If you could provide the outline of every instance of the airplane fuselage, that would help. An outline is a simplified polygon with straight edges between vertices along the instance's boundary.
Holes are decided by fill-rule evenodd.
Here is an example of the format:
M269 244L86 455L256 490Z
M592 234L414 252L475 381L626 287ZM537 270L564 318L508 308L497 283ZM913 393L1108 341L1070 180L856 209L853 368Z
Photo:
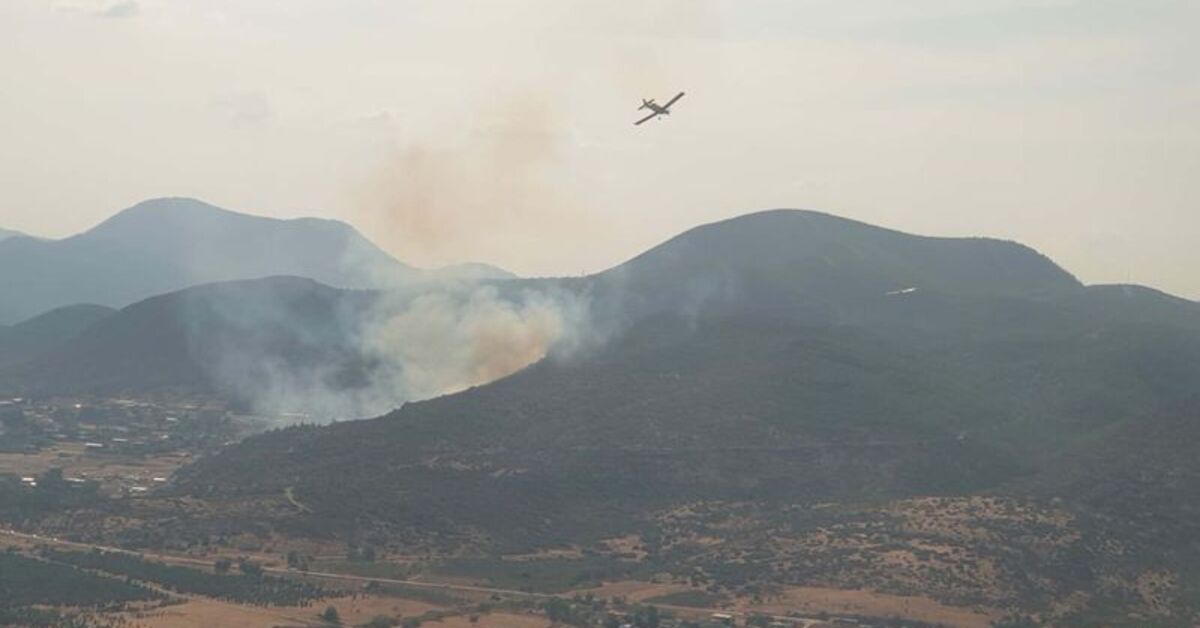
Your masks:
M649 100L643 100L643 105L638 109L649 109L655 113L661 115L669 115L669 109L655 103L653 99Z
M652 113L637 121L633 124L638 125L651 119L670 114L670 107L685 94L682 91L665 104L661 105L655 102L654 99L642 99L642 104L638 110L649 109Z

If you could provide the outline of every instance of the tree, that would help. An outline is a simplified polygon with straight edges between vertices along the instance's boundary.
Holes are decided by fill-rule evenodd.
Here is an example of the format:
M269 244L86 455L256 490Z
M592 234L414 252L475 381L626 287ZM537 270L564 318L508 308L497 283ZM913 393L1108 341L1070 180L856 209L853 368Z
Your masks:
M262 567L247 558L243 557L238 560L239 570L243 573L250 576L259 576L263 575L263 571Z
M325 621L334 624L340 624L340 616L336 607L330 605L321 613L320 618Z
M228 573L232 566L232 562L227 558L220 558L214 562L214 571L219 574L224 574Z
M571 605L567 602L559 598L554 598L547 601L544 605L544 610L548 619L553 623L568 623L571 616Z
M309 561L309 557L301 555L293 550L288 552L286 556L287 564L288 568L304 571L308 571Z
M635 610L633 617L633 625L637 628L658 628L660 624L660 616L657 607L651 606L640 607Z
M62 468L52 468L41 474L37 479L38 487L43 491L63 491L67 486L63 474Z

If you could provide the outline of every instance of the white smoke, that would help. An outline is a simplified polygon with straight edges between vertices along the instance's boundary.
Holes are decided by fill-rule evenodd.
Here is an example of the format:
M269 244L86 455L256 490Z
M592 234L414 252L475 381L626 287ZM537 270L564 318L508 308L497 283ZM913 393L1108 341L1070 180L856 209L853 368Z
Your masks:
M507 376L545 357L552 352L564 356L570 355L588 342L590 324L586 300L578 295L527 290L514 300L501 299L495 287L485 286L467 292L439 291L416 297L394 314L388 314L369 326L364 336L364 349L387 365L388 389L399 391L408 399L426 398L458 391Z
M503 291L492 285L461 282L441 282L413 290L375 293L343 292L334 308L315 324L311 315L298 315L294 308L305 300L272 297L258 301L213 299L221 325L206 324L192 329L192 352L219 392L239 401L256 414L312 422L379 416L405 403L452 393L508 376L544 358L570 359L602 339L592 323L588 295L548 287Z

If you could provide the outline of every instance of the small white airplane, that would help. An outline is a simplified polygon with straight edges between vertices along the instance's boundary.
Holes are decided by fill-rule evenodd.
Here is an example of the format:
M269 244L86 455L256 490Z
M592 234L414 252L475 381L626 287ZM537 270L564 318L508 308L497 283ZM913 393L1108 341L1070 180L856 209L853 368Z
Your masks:
M643 99L642 104L637 110L649 109L653 112L633 124L639 125L651 119L664 115L670 115L669 108L677 101L684 96L684 92L680 92L672 98L666 103L662 105L655 103L654 99Z

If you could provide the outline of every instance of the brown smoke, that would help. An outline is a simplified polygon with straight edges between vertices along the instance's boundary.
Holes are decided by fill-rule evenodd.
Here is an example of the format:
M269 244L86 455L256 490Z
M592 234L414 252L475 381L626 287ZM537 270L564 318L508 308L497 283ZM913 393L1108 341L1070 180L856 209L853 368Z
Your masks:
M576 233L589 227L582 206L554 180L553 167L568 136L559 113L545 100L527 94L481 112L467 138L436 143L415 140L401 147L374 173L358 204L360 219L383 245L407 261L431 265L466 261L515 260L517 265L545 260L556 252L555 234Z

